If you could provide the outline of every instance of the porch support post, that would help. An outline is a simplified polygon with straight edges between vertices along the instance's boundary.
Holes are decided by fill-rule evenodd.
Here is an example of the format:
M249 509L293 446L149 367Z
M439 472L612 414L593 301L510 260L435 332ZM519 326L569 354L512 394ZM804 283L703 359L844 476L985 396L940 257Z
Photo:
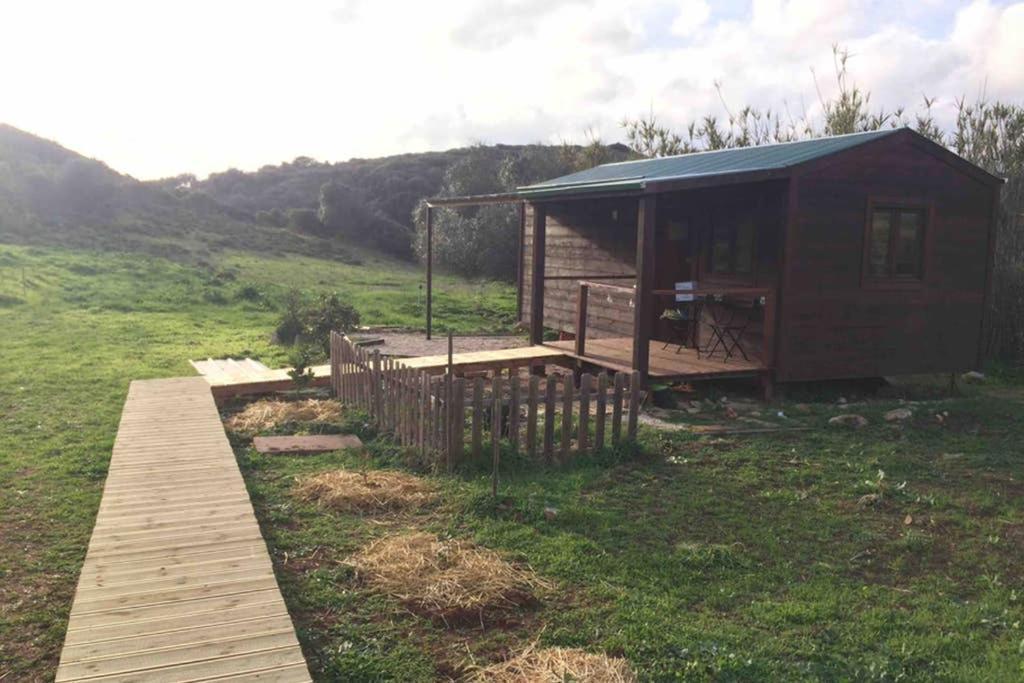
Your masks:
M546 229L546 207L539 203L534 205L533 215L534 219L532 239L531 264L530 337L531 344L538 345L543 342L544 322L545 257Z
M523 305L523 284L525 279L524 266L525 242L526 203L523 201L519 202L518 213L519 224L518 228L517 263L516 275L517 279L517 304L516 317L517 321L522 321Z
M433 237L433 207L427 203L426 210L426 320L426 339L430 340L432 333L432 263L433 251L432 247Z
M638 201L638 213L636 255L636 270L634 307L633 369L639 373L641 385L646 385L649 371L649 359L653 309L653 287L655 268L655 233L656 195L643 195Z

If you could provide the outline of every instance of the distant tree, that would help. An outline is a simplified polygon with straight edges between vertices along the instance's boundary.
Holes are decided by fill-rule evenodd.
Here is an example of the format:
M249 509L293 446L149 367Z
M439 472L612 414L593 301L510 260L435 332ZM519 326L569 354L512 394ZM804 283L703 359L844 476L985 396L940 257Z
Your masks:
M560 146L531 146L507 151L499 156L494 148L481 145L474 146L458 161L450 166L445 173L439 196L457 196L508 193L520 186L570 173L592 164L609 160L615 155L595 137L584 147ZM514 277L517 260L519 209L514 202L462 208L439 208L434 210L434 251L436 262L464 275L510 280ZM417 233L416 250L421 257L425 254L425 206L421 203L413 214Z
M257 211L254 217L258 224L274 227L286 227L288 224L288 218L282 210L276 207L268 211L268 210Z
M318 215L319 221L332 234L351 237L367 230L375 218L367 204L367 199L354 189L338 181L332 181L322 185L320 190Z
M96 214L106 212L115 188L113 173L103 163L79 157L68 159L59 169L56 178L57 198L66 211L84 214Z
M319 220L317 211L312 209L289 209L287 212L288 226L299 232L309 234L318 234L321 230L322 226Z

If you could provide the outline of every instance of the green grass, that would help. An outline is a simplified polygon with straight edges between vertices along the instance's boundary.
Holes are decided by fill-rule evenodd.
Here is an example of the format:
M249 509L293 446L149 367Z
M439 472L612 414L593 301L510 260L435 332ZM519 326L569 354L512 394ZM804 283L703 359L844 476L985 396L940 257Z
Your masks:
M191 375L190 358L253 356L274 367L284 363L288 351L269 343L285 290L296 286L308 294L334 290L349 293L368 324L422 325L422 304L417 295L421 272L408 264L367 258L363 267L292 257L262 258L232 253L206 269L138 255L112 255L56 249L0 245L0 333L3 337L0 370L0 674L1 681L52 680L73 593L97 509L121 409L130 379ZM507 328L514 315L514 295L507 285L473 283L442 276L436 281L442 306L435 308L437 328L469 333L474 324L492 331Z
M380 520L323 512L290 496L293 477L333 467L395 466L395 451L377 446L373 463L342 453L299 459L260 456L240 442L237 449L275 558L293 558L279 564L282 583L312 663L325 680L425 680L461 669L468 661L489 661L539 638L542 644L582 647L626 657L643 680L1019 680L1024 673L1024 645L1021 554L1024 549L1024 484L1021 480L1021 403L975 391L968 397L915 406L918 416L903 428L886 424L880 416L897 402L885 399L855 408L873 423L860 432L825 427L835 407L812 406L813 432L724 442L683 434L643 433L644 458L631 461L584 463L549 472L520 467L504 476L502 506L489 505L487 476L435 479L445 494L441 508L418 516ZM408 527L469 538L528 564L559 587L539 608L487 628L449 629L413 615L361 585L343 563L344 557L371 539ZM934 420L932 410L950 412L945 426ZM558 510L553 520L544 515L546 506Z
M826 420L838 412L826 387L801 391L808 408L784 402L778 407L816 429L767 437L703 439L684 433L641 431L641 458L612 454L549 471L520 464L503 474L501 506L489 502L489 479L476 467L456 477L433 477L443 501L426 512L375 519L322 511L291 496L293 477L334 467L403 466L405 455L367 432L370 459L343 453L297 458L259 456L238 439L234 444L310 667L319 681L433 680L460 673L470 662L488 663L532 642L580 647L626 657L643 680L894 680L933 681L1020 680L1024 675L1024 466L1024 405L1019 376L1005 371L999 379L947 400L935 386L907 385L847 409L866 415L872 424L860 432L829 428ZM0 681L47 680L52 677L75 584L90 533L124 396L130 379L190 374L187 358L248 354L276 366L287 354L268 342L282 295L294 285L310 294L337 289L356 304L367 323L420 324L419 271L388 261L355 266L291 257L270 260L232 253L205 270L162 260L0 246L0 326L5 338L0 375ZM555 586L537 605L479 624L447 628L367 589L344 563L345 557L373 538L413 527L471 539L531 566ZM463 330L507 328L515 303L508 287L440 278L439 325ZM922 398L910 423L896 427L881 420L899 398Z

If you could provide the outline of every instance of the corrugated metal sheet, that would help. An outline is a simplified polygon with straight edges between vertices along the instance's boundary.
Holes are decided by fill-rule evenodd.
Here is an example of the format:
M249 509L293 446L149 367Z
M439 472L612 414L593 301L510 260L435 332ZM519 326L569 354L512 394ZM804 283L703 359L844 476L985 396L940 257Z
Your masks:
M729 175L749 172L779 170L845 150L896 133L902 128L876 131L793 142L688 154L676 156L607 164L518 189L523 197L553 196L605 190L612 191L642 190L648 182Z

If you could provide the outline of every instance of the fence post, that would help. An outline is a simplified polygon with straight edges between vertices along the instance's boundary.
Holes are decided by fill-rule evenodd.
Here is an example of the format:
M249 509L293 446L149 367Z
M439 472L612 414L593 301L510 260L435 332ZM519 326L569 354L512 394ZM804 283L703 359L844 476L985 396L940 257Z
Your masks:
M548 375L546 385L543 448L543 453L546 465L552 464L556 397L557 385L557 379L555 375Z
M425 371L421 371L418 376L419 390L418 440L421 456L425 458L428 448L428 434L427 427L429 416L429 376Z
M592 374L586 373L580 377L579 409L578 428L578 453L584 454L588 451L589 437L590 397L593 378Z
M378 428L383 428L382 414L383 414L383 405L381 370L381 359L379 350L374 350L372 357L372 368L373 366L371 387L373 407L372 410Z
M626 375L620 372L615 374L613 394L612 419L612 444L614 445L619 443L621 436L622 406L624 383Z
M331 390L336 398L338 394L337 371L337 343L335 331L331 330L329 334L329 352L330 374Z
M528 408L526 438L527 451L530 458L535 460L537 448L537 419L540 377L536 375L530 375L528 389Z
M510 370L510 397L509 420L509 435L512 451L519 452L520 409L520 379L518 374L514 368Z
M574 379L572 375L566 375L563 380L563 399L561 428L560 460L565 463L568 459L570 454L573 420Z
M482 440L483 396L484 386L484 380L479 377L474 380L472 411L472 453L471 455L474 460L481 456Z
M450 425L451 441L450 445L452 468L458 466L462 461L464 449L464 418L465 384L465 378L456 378L453 382L453 404L452 421Z
M393 427L391 417L392 412L391 389L390 374L391 360L387 357L381 357L381 384L382 408L381 415L382 429L387 432L391 432Z
M629 395L629 409L627 433L629 439L634 440L637 434L638 417L640 401L640 388L641 390L640 373L634 370L630 378Z
M502 402L502 379L500 374L495 374L492 380L492 433L491 437L492 443L492 496L496 498L498 484L500 455L502 414L501 416Z
M443 377L439 377L437 383L436 396L435 400L437 407L437 411L435 425L435 431L436 447L440 456L445 457L446 441L446 437L445 430L447 426L446 416L447 412L447 406L445 402L444 395L445 390Z
M597 392L596 399L595 434L595 441L594 445L596 450L600 450L604 448L605 438L606 404L608 377L607 373L601 372L598 376Z

